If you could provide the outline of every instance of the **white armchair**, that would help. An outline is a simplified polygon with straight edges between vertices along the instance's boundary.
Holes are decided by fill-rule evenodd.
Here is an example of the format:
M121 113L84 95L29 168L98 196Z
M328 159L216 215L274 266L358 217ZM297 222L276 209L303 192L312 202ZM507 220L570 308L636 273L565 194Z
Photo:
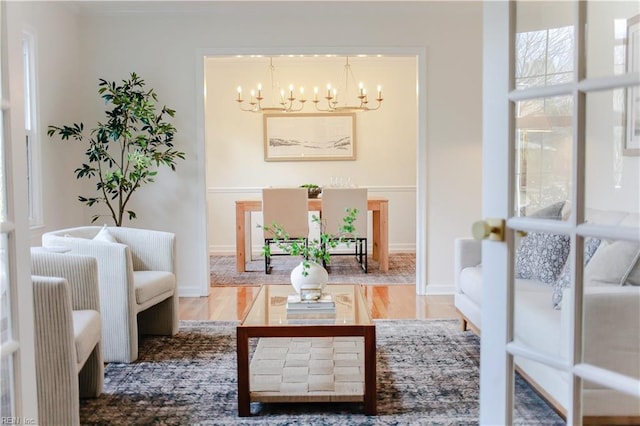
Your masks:
M175 235L167 232L121 227L108 227L108 233L115 238L115 242L94 239L102 229L98 226L88 226L60 230L43 234L42 241L44 247L66 247L73 253L89 255L97 257L98 265L102 321L104 356L106 362L134 362L138 356L138 334L174 335L178 330L178 299L174 257Z
M79 425L79 397L97 397L102 393L104 378L104 368L101 341L101 325L98 283L98 268L96 259L91 257L49 253L32 249L32 280L33 284L35 348L38 412L41 425Z

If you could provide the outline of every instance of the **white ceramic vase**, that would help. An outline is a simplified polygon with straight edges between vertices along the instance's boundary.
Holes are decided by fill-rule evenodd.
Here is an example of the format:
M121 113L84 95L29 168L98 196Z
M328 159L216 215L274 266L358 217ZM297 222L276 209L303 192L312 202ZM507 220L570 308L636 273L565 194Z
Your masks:
M321 265L313 261L309 261L308 273L305 277L302 273L303 271L303 264L302 262L292 270L290 277L292 285L299 295L302 289L320 289L322 292L328 281L328 274L325 268Z

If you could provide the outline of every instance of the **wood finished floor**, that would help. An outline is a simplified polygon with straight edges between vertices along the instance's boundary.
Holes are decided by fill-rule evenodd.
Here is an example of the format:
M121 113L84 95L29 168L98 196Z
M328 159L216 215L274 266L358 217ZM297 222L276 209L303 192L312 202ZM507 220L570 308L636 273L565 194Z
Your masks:
M374 319L457 319L452 295L432 295L424 296L416 295L414 285L376 285L374 286L364 286L364 292ZM179 319L184 320L211 320L226 321L242 319L258 290L259 286L221 287L212 287L208 297L192 298L179 298Z

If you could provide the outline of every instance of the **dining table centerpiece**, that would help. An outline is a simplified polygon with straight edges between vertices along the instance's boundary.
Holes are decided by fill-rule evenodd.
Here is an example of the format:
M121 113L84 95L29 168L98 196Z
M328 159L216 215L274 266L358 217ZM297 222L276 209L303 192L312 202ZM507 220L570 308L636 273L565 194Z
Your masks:
M356 235L355 221L359 210L355 208L348 208L337 233L324 232L326 227L317 215L312 215L312 223L317 223L320 229L319 237L310 238L305 240L301 239L291 239L285 228L276 223L269 225L257 225L272 236L272 243L283 252L292 256L301 256L303 260L292 270L290 278L292 285L298 294L309 294L308 298L320 297L328 281L328 274L324 266L330 264L331 250L345 243L347 247ZM264 245L262 249L265 256L271 256L271 245Z

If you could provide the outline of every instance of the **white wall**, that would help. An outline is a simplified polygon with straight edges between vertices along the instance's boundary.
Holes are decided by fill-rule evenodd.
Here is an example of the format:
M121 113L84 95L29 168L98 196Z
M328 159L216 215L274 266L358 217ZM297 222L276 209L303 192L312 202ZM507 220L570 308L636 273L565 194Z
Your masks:
M322 186L329 185L331 176L349 177L357 186L368 187L370 195L388 198L390 211L389 220L390 251L415 251L416 223L416 156L417 144L416 59L411 57L351 58L350 62L356 79L355 85L362 80L372 93L378 83L382 86L385 99L382 108L374 112L358 113L355 118L356 161L308 161L264 162L263 115L240 111L235 101L237 85L243 85L245 97L249 95L249 88L261 80L264 87L270 85L266 77L269 58L228 58L209 58L205 64L207 102L205 118L206 138L208 221L209 253L235 254L235 201L243 199L260 199L260 188L267 186L295 186L306 183L315 183ZM284 88L291 84L305 87L306 97L313 98L313 86L318 86L322 97L327 83L331 81L334 87L339 85L344 72L345 58L299 58L275 57L276 77ZM255 224L262 223L260 214L256 214L253 226L254 253L260 253L262 233ZM302 112L317 112L310 100ZM356 102L355 91L351 104Z
M81 106L83 112L94 116L94 121L102 118L103 106L95 94L98 78L120 80L135 70L160 95L160 101L176 109L177 147L187 153L187 160L178 164L178 172L161 171L155 185L140 189L133 206L140 218L130 225L176 232L178 237L178 277L181 295L197 295L202 281L208 279L206 228L207 217L204 142L198 138L197 112L204 99L194 79L198 75L196 56L199 49L226 49L232 54L234 50L263 49L302 50L309 47L333 47L420 48L427 51L427 109L417 119L427 124L423 142L427 144L427 209L419 213L429 223L427 246L428 285L433 288L453 285L453 238L468 234L469 224L480 217L481 121L481 2L333 2L329 3L211 2L89 2L79 7L86 11L79 17L82 64L76 78L58 73L42 77L41 86L75 83L88 94ZM46 224L48 228L57 228L78 221L77 212L84 209L75 202L57 203L51 206L58 214ZM51 47L51 51L62 54L76 44L70 40ZM54 152L45 161L49 164L60 164L67 156ZM62 186L73 185L74 177L56 176L54 182ZM83 216L85 224L92 212ZM69 114L72 120L81 114ZM128 9L121 13L113 8ZM379 185L388 185L388 179Z
M10 37L11 83L16 88L12 92L12 98L24 97L21 41L23 32L27 31L35 36L35 63L37 74L36 92L38 108L36 112L36 120L39 125L39 145L42 169L43 227L32 228L31 245L41 245L41 232L51 229L72 226L85 221L86 215L82 204L76 199L79 194L92 189L82 181L76 181L74 171L84 160L83 152L75 142L62 142L48 138L46 131L49 124L60 125L87 120L87 114L82 110L87 98L87 88L80 77L82 73L79 26L76 9L56 3L24 2L10 2L8 9L13 31ZM19 148L24 149L22 143Z

